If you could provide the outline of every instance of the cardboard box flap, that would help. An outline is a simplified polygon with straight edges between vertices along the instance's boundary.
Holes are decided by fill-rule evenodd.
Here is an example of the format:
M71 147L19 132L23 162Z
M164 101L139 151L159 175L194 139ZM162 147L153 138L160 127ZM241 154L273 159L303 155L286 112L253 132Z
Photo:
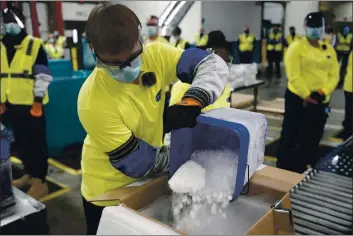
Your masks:
M169 189L167 176L161 176L150 180L139 186L134 185L132 186L121 187L108 192L90 199L88 200L91 202L112 201L117 200L134 210L138 210L143 207L147 205L155 200L159 197L163 196L169 193Z

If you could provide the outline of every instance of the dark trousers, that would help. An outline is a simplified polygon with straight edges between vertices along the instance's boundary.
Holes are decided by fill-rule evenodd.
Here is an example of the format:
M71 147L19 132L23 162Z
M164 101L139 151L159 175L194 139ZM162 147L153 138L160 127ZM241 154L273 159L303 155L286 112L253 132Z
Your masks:
M340 66L340 80L339 85L342 85L346 74L348 62L349 54L349 52L339 52L337 53L338 55L338 61L339 61L341 65Z
M344 131L343 132L343 137L345 140L349 138L352 134L353 126L352 128L353 118L352 114L353 100L352 102L353 97L353 93L344 91L345 97L345 118L343 122Z
M14 105L6 104L6 112L1 118L5 124L9 123L13 131L18 154L23 163L25 173L33 177L45 180L48 169L48 165L47 161L48 157L48 151L46 139L46 126L44 114L40 117L33 117L30 113L31 106L23 105Z
M100 220L104 207L97 206L89 202L83 197L82 196L83 202L83 206L86 220L87 230L87 235L96 235L98 228Z
M279 147L277 151L277 167L283 169L299 173L303 173L306 169L306 165L314 166L321 157L318 156L319 143L323 135L325 126L328 116L328 104L313 105L311 104L306 107L303 106L303 99L291 92L287 88L285 95L285 111Z
M240 63L243 64L249 64L253 63L253 52L251 51L246 51L242 52L239 52Z
M267 75L269 79L272 79L273 71L273 64L275 64L275 70L277 79L280 79L281 77L281 71L280 64L282 57L282 51L276 51L272 50L274 51L267 51L267 58L268 64L267 71Z

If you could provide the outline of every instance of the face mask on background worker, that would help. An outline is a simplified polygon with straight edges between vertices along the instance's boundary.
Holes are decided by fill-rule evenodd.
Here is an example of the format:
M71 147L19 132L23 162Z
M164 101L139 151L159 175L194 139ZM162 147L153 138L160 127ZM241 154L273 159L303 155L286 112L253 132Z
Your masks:
M10 22L12 23L8 23L4 24L4 26L6 33L8 33L10 35L18 35L21 31L22 30L20 26L16 23Z
M148 32L147 32L149 37L156 36L158 33L158 26L148 26L148 29L147 27Z
M343 29L343 33L344 35L348 35L350 33L350 29L349 26L345 26Z

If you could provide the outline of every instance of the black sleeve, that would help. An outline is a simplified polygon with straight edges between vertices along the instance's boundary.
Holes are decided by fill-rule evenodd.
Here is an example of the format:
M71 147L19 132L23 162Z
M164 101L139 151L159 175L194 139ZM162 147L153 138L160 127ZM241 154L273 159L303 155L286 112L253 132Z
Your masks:
M187 49L191 47L190 46L189 42L186 42L185 44L185 48L183 49Z
M35 65L43 65L48 66L48 60L47 55L42 45L41 45L39 49L37 57L35 63Z

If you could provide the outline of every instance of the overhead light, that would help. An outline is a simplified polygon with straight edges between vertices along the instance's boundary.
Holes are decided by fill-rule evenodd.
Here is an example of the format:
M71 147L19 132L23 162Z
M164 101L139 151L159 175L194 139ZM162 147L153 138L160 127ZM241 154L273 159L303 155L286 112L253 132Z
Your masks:
M72 32L73 42L74 44L78 43L78 33L77 29L73 29Z
M163 25L165 20L170 13L174 7L178 2L179 1L172 1L167 8L163 13L162 15L159 19L159 26L162 26Z
M185 1L181 1L179 4L169 16L167 20L166 21L165 25L169 25L172 20L173 20L176 15L184 5L187 2Z

